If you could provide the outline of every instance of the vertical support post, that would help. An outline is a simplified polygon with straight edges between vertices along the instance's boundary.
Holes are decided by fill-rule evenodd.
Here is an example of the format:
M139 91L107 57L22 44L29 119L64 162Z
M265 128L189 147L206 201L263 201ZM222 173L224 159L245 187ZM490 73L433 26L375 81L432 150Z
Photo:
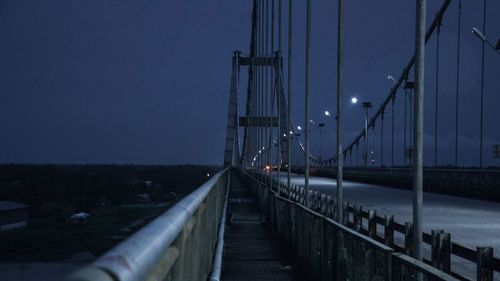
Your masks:
M380 157L380 166L383 167L384 165L384 112L386 111L382 111L381 118L381 147L380 152L381 150Z
M489 247L477 247L477 275L476 280L479 281L492 281L493 279L493 248Z
M374 210L368 210L368 231L369 237L373 238L376 237L377 226L376 221L376 211Z
M451 245L450 234L443 231L438 231L432 230L431 234L432 238L431 259L432 265L440 270L450 273L451 249Z
M305 204L307 208L309 205L309 159L310 149L309 144L310 124L309 119L310 121L310 44L311 22L311 0L307 0L306 31L306 62L305 97L305 121L304 119L305 129L304 133L305 135L305 151L304 155L305 167Z
M337 68L337 149L336 153L337 163L337 179L336 177L337 190L338 221L340 223L343 217L343 212L342 208L343 204L343 192L342 188L343 182L343 115L343 58L344 47L343 45L344 27L344 0L338 0L338 27Z
M234 155L237 150L235 150L235 128L237 128L237 80L239 65L238 61L240 52L238 51L233 52L232 65L231 79L230 92L228 111L228 121L226 131L225 155L224 158L224 167L235 165L234 160Z
M481 169L483 166L483 120L484 116L483 112L484 104L484 75L485 53L485 41L487 40L482 40L481 66L481 80L480 103L480 150L479 165ZM486 36L486 13L487 1L485 0L483 2L483 25L482 27L484 36Z
M408 91L409 90L405 89L404 108L404 129L403 127L404 132L403 147L404 145L403 152L403 166L406 166L407 152L406 154L407 148L407 111L408 95Z
M353 226L355 230L359 232L361 231L362 221L362 206L360 205L353 205Z
M372 142L371 159L371 165L373 168L374 164L375 150L375 123L373 123L372 130Z
M291 103L292 97L291 99L292 93L291 89L292 67L292 30L293 32L292 26L293 20L292 11L293 3L292 5L293 0L289 0L288 15L288 78L287 82L288 100L287 116L288 130L287 135L288 133L288 148L287 152L288 156L287 158L288 162L287 177L287 184L289 191L289 200L291 195L290 188L291 190L291 170L292 158L291 151L292 145L291 147L292 138L291 134L293 133L291 121Z
M390 216L385 216L384 225L384 244L390 247L394 244L394 219L393 215L388 215Z
M278 82L275 88L277 99L277 116L278 121L277 134L277 160L276 158L277 164L277 169L276 178L278 189L278 194L281 186L280 172L281 168L282 159L281 146L282 135L281 134L281 98L283 87L282 75L281 66L281 54L279 50L275 56L278 61L276 68L278 70L275 72L276 78L274 80Z
M456 62L457 60L456 77L456 86L455 109L455 167L459 166L458 165L458 127L459 121L458 123L459 117L459 88L460 66L460 53L461 33L460 35L461 29L461 10L462 0L459 0L458 5L458 11L457 44L457 55Z
M365 108L365 124L364 141L365 150L364 153L364 160L365 168L369 167L368 166L368 131L367 133L368 127L368 108Z
M412 256L414 253L414 246L413 242L414 230L413 224L409 222L405 222L405 231L404 236L405 234L405 239L404 244L405 254L408 255Z
M347 226L349 223L349 203L347 202L343 202L341 205L341 207L337 209L343 209L342 216L340 216L337 212L337 215L338 221ZM339 205L337 201L337 203L337 208Z
M413 172L413 228L414 233L413 237L414 258L420 261L422 260L421 247L422 249L422 207L423 175L423 117L424 95L424 80L425 58L425 33L426 11L426 0L417 0L416 42L415 67L415 81L416 83L414 109L414 125Z
M394 124L395 118L395 95L393 95L392 100L392 119L391 139L391 168L395 167L394 166L394 128L395 122Z
M441 18L438 18L437 30L436 39L436 64L435 69L436 67L435 80L435 116L434 140L434 166L437 167L438 159L438 124L439 92L439 66L440 38L441 22Z
M281 56L282 46L282 0L278 0L278 50L280 53Z

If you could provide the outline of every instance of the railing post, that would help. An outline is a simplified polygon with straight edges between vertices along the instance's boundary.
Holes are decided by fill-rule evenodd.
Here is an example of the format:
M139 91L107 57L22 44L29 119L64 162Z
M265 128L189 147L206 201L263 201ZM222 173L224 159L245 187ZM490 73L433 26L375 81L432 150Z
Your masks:
M353 228L358 232L360 232L362 225L362 206L360 205L353 205Z
M413 224L409 222L405 222L405 234L404 232L405 238L404 244L405 254L406 254L410 256L412 255L413 249L412 238L413 240Z
M320 198L320 204L319 209L320 207L320 213L323 215L327 215L328 206L327 202L328 204L327 198L325 194L321 193Z
M393 265L392 256L393 252L391 251L389 252L385 252L386 257L385 260L386 264L385 269L385 281L392 281L393 279ZM397 280L396 278L395 280Z
M343 213L342 214L342 223L347 226L348 226L349 222L349 203L347 202L342 202ZM337 216L339 215L337 211ZM339 202L336 203L339 204Z
M393 215L388 215L390 216L385 216L384 225L384 243L391 248L394 243L394 219Z
M376 236L377 227L376 220L376 211L374 210L368 210L368 233L370 237L371 238L377 237Z
M477 247L477 281L492 281L493 279L493 248L491 247Z
M431 234L432 236L432 247L431 251L432 259L432 265L437 268L450 274L451 247L450 234L443 231L438 231L432 230Z

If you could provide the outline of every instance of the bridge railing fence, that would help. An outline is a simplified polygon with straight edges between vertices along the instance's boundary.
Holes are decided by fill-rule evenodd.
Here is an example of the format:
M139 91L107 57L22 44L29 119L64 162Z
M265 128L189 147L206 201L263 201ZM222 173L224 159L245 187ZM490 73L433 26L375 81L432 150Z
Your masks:
M476 280L494 280L494 274L499 273L499 260L492 255L492 248L479 248L475 251L469 248L451 242L449 234L437 230L431 234L423 233L423 240L431 249L431 258L421 262L411 258L411 223L405 225L395 222L392 215L383 217L377 216L374 210L363 211L361 206L353 206L344 202L343 224L336 223L336 199L316 191L310 191L310 204L309 208L304 207L304 187L294 186L289 191L284 182L278 186L274 181L273 190L269 189L267 184L269 180L265 174L246 174L250 179L254 190L258 195L263 210L269 214L270 223L293 251L299 265L314 280L327 280L332 277L324 265L339 262L330 258L331 245L335 245L325 241L325 236L329 239L337 239L331 233L326 234L333 223L336 233L341 227L347 237L353 237L352 232L362 237L369 247L383 246L393 251L391 266L391 280L417 280L417 273L423 276L424 280L475 280L451 271L451 256L455 255L476 265ZM346 256L356 256L355 250L366 246L355 245L351 248L345 247ZM398 234L403 237L403 245L399 245L393 241ZM388 280L379 278L383 275L371 273L371 280ZM348 238L344 238L344 245L351 245ZM357 280L357 275L348 276L350 280ZM324 275L317 277L318 272ZM345 280L341 278L332 280ZM347 270L346 275L351 271Z
M230 182L231 168L226 168L218 173L194 191L185 197L160 216L89 265L79 270L66 279L76 281L107 281L158 280L207 280L208 276L212 270L216 245L220 239L218 232Z
M428 258L424 257L424 262L444 271L461 280L475 280L470 277L463 276L465 271L474 272L477 280L500 280L500 258L493 256L493 247L477 247L473 249L451 241L451 235L441 230L438 230L431 233L422 232L424 246L430 249L430 254ZM403 224L395 221L393 215L380 216L373 210L365 210L362 205L353 205L344 201L343 209L344 219L343 217L344 224L372 238L393 248L398 252L411 255L412 247L412 224L408 222ZM336 199L312 190L310 196L312 210L318 210L325 209L331 218L336 218ZM303 187L291 185L292 199L303 203ZM288 189L284 183L280 183L280 187L281 194L288 194ZM452 267L452 261L457 261L461 268Z

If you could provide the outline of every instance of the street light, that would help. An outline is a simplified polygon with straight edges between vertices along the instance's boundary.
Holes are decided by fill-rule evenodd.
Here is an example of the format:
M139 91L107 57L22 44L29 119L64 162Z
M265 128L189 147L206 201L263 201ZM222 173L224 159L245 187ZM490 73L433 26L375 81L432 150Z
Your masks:
M330 115L332 114L328 111L325 111L324 114L326 117L330 117L331 119L333 116L336 121L337 119L337 114L336 116Z
M310 119L309 122L313 125L317 127L318 127L320 134L320 148L319 158L320 162L322 158L322 130L325 125L325 123L316 123L314 120ZM325 111L325 114L326 116L329 116L329 111ZM326 115L327 112L328 114L328 115Z
M322 161L323 157L322 156L323 147L322 149L322 130L325 125L324 123L318 123L318 125L320 132L320 159L318 160Z
M296 132L294 135L295 135L297 142L297 148L296 155L297 161L297 165L299 165L300 159L300 138L301 134Z
M489 42L485 36L478 28L474 27L472 27L472 33L482 41L484 42L492 49L498 54L500 54L500 39L498 42L496 47L490 42Z
M485 55L484 50L484 45L485 43L491 48L496 51L497 54L500 54L500 48L496 48L487 40L485 35L476 27L472 27L472 33L482 41L483 41L482 49L481 70L481 88L480 97L481 95L480 102L480 144L479 153L480 151L479 160L479 165L481 169L483 165L483 106L484 84L484 59ZM485 15L483 15L483 28L485 23L484 20ZM500 40L496 47L500 47ZM483 4L486 5L486 2ZM484 11L486 12L486 8Z
M365 118L364 141L365 143L364 144L365 148L363 157L365 162L365 167L369 166L368 165L368 138L367 134L368 120L368 112L371 107L372 107L372 103L370 102L362 102L361 105L365 112ZM356 97L352 97L351 99L351 103L353 104L357 104L358 100Z

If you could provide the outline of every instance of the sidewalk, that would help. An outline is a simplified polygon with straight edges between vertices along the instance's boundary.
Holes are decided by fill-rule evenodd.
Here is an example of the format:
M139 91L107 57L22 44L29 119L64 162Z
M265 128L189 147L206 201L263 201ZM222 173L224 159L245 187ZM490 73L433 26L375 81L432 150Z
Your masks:
M295 271L288 261L285 250L282 246L280 242L267 227L263 222L262 215L249 189L245 187L241 179L234 172L232 175L227 214L227 222L224 245L224 250L221 280L228 280L305 280L300 273Z

